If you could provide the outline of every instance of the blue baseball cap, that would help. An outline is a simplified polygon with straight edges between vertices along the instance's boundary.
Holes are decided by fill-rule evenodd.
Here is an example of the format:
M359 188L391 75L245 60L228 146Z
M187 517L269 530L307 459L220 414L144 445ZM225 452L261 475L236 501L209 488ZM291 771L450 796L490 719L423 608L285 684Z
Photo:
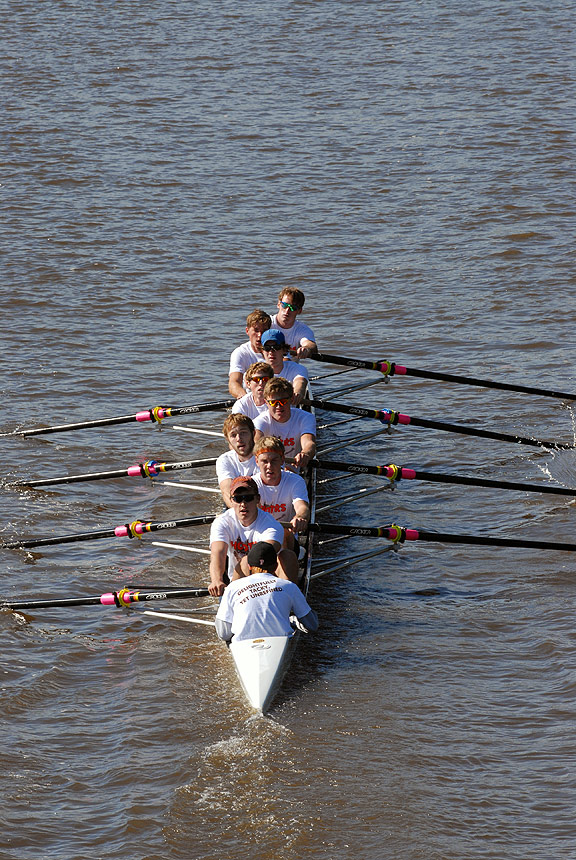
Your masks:
M261 335L261 344L263 345L269 341L273 341L280 345L285 345L285 339L284 335L280 330L276 329L269 329Z

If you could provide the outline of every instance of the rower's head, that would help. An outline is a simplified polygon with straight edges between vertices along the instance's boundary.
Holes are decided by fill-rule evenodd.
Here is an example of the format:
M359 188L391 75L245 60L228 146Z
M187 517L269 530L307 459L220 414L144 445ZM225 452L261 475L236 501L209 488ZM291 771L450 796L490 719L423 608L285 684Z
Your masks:
M251 456L254 445L254 437L255 429L252 420L247 416L241 413L231 413L225 420L223 426L223 433L229 444L230 449L235 451L242 458L247 458Z
M281 368L285 355L288 351L284 335L280 330L271 328L262 334L261 339L261 350L265 358L272 366L277 365L276 371Z
M230 487L230 497L236 514L243 518L248 517L251 521L257 516L258 508L258 504L260 499L258 487L253 479L248 476L240 476L232 480Z
M256 352L260 352L260 341L261 335L271 327L271 317L264 310L256 309L248 315L246 322L246 330L252 349Z
M282 469L285 461L285 448L282 439L276 436L262 436L255 445L254 450L257 465L258 465L262 479L265 484L271 483L274 485L280 481Z
M268 406L270 416L276 421L285 422L290 418L290 409L294 393L292 384L287 380L281 377L275 377L266 384L264 391L264 397Z
M259 573L264 572L275 573L277 566L277 553L272 545L264 541L260 541L252 546L247 556L247 562L250 569L251 573Z
M274 371L270 364L263 362L255 362L249 366L245 373L245 380L248 387L253 396L263 400L263 394L264 388L269 379L274 378Z
M301 312L304 306L305 298L303 292L295 288L283 289L279 294L277 307L278 311L276 318L283 328L291 328L295 322L296 318Z

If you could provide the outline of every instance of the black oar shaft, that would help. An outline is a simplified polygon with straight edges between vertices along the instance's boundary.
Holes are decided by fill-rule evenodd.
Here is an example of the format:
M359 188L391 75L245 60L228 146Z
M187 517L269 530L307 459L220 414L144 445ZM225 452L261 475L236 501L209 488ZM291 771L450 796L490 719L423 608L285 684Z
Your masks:
M408 375L422 378L487 388L497 389L548 397L565 400L576 400L576 394L535 387L483 379L467 376L407 367L387 360L373 361L355 359L323 353L315 353L309 357L315 360L352 367L376 370L382 372L387 376L402 375Z
M406 415L390 410L377 410L347 405L319 399L313 399L310 404L322 409L373 418L379 420L383 423L419 426L426 428L466 435L550 449L572 449L575 445L540 440L532 438L509 434L429 419L423 419Z
M181 589L170 587L151 591L144 591L126 588L97 596L40 600L19 601L0 604L0 608L16 610L46 608L60 608L80 606L95 605L126 607L132 603L162 600L194 598L208 596L210 592L205 588Z
M406 367L401 368L397 365L395 371L397 375L405 374L411 376L474 386L515 392L566 400L576 400L576 394L552 390L483 379Z
M43 428L36 428L20 430L0 434L0 437L42 435L61 432L136 422L147 422L160 423L163 419L188 414L196 414L202 412L223 409L230 407L236 402L233 398L224 400L181 407L157 407L139 412L133 415L99 419L83 422L59 425Z
M399 544L409 541L421 540L437 542L476 545L497 546L573 552L576 551L576 544L511 538L501 538L485 536L463 535L448 533L438 533L421 530L405 528L393 524L379 527L310 523L308 527L310 531L321 533L328 533L353 536L385 538Z
M12 482L11 487L28 487L35 488L61 484L84 482L126 477L152 478L162 473L171 471L198 468L205 466L213 466L216 462L216 458L168 463L159 463L151 461L124 469L102 472L26 481Z
M19 539L0 543L0 547L6 549L26 549L36 547L94 540L105 538L120 537L138 537L144 534L163 530L207 524L212 523L216 515L209 515L164 522L147 522L137 521L110 529L92 532L73 534L50 538L26 539Z
M429 482L475 486L559 495L576 497L576 488L567 488L544 484L532 484L491 479L456 475L416 470L409 467L390 465L377 466L321 460L314 460L312 464L319 468L329 470L360 474L371 474L386 477L393 481L404 480L420 480Z

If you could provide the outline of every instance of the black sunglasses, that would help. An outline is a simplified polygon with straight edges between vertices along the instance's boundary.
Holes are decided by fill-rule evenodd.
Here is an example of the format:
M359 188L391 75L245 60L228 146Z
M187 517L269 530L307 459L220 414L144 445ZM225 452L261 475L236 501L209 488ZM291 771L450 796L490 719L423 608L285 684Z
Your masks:
M232 499L234 502L239 504L243 502L247 503L252 501L256 498L256 494L250 493L251 494L232 495Z

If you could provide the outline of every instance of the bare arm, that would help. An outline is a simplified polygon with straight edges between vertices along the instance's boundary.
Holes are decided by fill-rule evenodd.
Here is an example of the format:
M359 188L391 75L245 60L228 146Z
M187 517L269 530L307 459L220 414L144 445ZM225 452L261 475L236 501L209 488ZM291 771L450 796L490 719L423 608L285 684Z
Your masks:
M210 548L211 552L210 559L210 582L208 588L210 594L215 597L222 595L225 588L224 573L226 569L227 549L227 544L223 541L214 541Z
M310 508L308 503L301 499L295 499L293 503L295 514L290 523L291 530L296 533L305 531L310 520Z
M232 478L227 478L218 483L220 488L224 502L228 508L232 507L232 504L230 496L230 487L232 482Z
M294 406L298 407L304 398L307 390L307 386L308 382L304 376L296 376L293 382L294 397L292 402Z
M297 359L304 359L308 357L317 351L317 345L315 342L305 338L302 338L300 343L298 347L291 349L291 353L295 355Z
M238 400L247 393L243 383L243 373L239 372L233 372L229 374L229 393Z
M312 434L306 433L301 435L300 439L301 447L301 451L294 458L294 463L299 469L303 469L315 455L316 451L316 443L315 436Z

